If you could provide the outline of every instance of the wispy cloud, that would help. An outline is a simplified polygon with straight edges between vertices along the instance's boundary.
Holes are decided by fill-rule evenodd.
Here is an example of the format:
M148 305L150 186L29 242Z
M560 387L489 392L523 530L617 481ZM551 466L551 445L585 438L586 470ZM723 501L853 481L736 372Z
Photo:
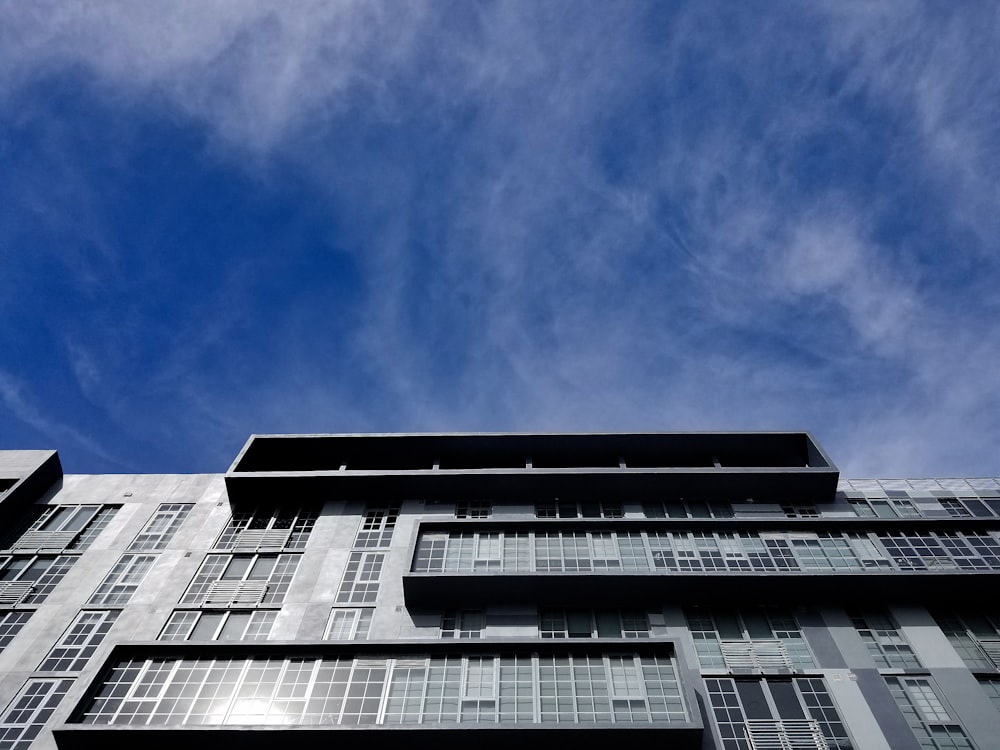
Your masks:
M184 205L181 182L163 194L170 210L131 245L90 172L65 166L83 197L81 225L104 259L57 253L71 277L128 300L92 306L60 341L79 391L128 434L190 435L188 454L223 455L249 431L373 429L813 429L850 473L986 472L1000 429L983 415L1000 405L1000 391L986 369L958 363L998 361L997 173L996 51L988 38L996 11L884 3L811 6L792 14L738 6L546 3L457 4L307 3L290 6L261 1L209 5L45 4L0 10L0 101L35 103L49 80L73 71L122 119L122 150L142 149L141 117L204 133L172 171L229 173L239 195L215 210ZM170 220L200 208L217 245L172 234ZM39 204L33 217L57 224L73 213L59 200ZM229 224L272 209L279 216L248 235ZM320 205L315 219L285 202ZM138 411L157 415L153 427L128 417ZM215 187L198 185L195 194L211 203ZM111 332L97 339L86 332L95 322Z
M59 443L68 442L75 448L81 448L87 452L113 465L120 463L114 456L103 449L100 444L74 427L52 419L42 408L30 401L25 384L8 372L0 370L0 401L7 410L46 439Z

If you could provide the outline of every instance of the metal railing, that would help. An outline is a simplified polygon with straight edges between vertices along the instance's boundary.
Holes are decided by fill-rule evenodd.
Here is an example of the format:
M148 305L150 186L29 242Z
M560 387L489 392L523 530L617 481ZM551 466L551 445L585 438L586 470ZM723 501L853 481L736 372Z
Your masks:
M0 582L0 605L12 606L20 603L33 590L33 584L26 582Z
M829 745L822 733L819 723L813 720L748 719L745 723L746 736L752 750L830 750Z
M786 673L795 671L789 654L783 643L778 640L756 640L752 641L736 640L726 640L720 642L723 658L727 669L731 672L771 672Z
M254 551L264 548L282 549L286 546L291 533L291 529L244 529L235 537L231 549L243 551Z
M204 606L254 606L260 604L267 590L267 581L235 581L221 580L213 582L204 597L202 602Z
M16 550L63 550L73 543L80 531L27 531L10 547Z
M984 654L992 663L994 667L1000 669L1000 639L976 639L980 649Z

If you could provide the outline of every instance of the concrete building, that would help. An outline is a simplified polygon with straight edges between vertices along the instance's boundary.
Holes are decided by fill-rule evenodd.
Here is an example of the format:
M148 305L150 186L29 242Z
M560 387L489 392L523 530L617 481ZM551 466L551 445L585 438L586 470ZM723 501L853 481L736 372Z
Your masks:
M0 749L214 747L237 741L240 748L389 746L438 747L455 742L565 741L582 748L651 741L661 747L721 750L1000 748L1000 483L995 479L845 480L815 441L805 433L657 434L486 434L253 436L225 475L64 476L55 451L0 451L0 697Z

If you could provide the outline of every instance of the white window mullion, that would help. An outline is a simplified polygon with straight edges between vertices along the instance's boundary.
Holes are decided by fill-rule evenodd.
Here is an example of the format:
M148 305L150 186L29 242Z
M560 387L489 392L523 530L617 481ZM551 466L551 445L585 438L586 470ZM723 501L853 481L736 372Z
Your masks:
M246 675L249 667L253 660L250 658L245 658L241 666L240 673L236 681L233 693L225 710L221 724L226 725L239 698L240 688L246 683ZM288 659L284 659L278 676L274 683L268 705L273 701L274 692L281 683L288 663Z
M428 686L430 681L432 657L429 656L424 658L424 677L422 682L419 706L419 713L416 724L423 724L426 713L426 703Z
M380 726L384 724L386 709L387 711L387 698L389 689L393 679L397 660L394 658L387 658L386 663L381 695L375 721L375 725ZM402 705L402 713L405 717L406 703L406 686L404 686Z

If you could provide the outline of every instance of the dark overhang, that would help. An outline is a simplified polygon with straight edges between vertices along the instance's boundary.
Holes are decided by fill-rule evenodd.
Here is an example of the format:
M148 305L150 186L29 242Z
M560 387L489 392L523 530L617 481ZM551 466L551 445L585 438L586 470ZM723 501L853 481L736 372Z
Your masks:
M63 478L63 469L57 452L49 450L15 450L11 451L0 451L0 528L13 529L27 508L36 502Z
M651 571L620 573L576 572L502 573L406 573L403 577L403 591L407 608L447 608L542 602L554 607L579 607L588 601L611 607L642 607L651 601L722 606L787 606L791 601L798 604L846 601L859 605L879 605L891 600L896 604L933 602L958 605L976 601L996 586L997 574L993 571L886 571L861 570L810 572L736 571L698 572Z
M683 496L725 499L790 498L804 502L829 502L834 499L839 472L808 432L759 432L753 433L625 433L557 434L475 433L306 435L255 435L250 438L225 477L231 500L281 496L291 489L298 497L363 496L367 497L482 498L500 502L512 498L565 496L630 498Z

